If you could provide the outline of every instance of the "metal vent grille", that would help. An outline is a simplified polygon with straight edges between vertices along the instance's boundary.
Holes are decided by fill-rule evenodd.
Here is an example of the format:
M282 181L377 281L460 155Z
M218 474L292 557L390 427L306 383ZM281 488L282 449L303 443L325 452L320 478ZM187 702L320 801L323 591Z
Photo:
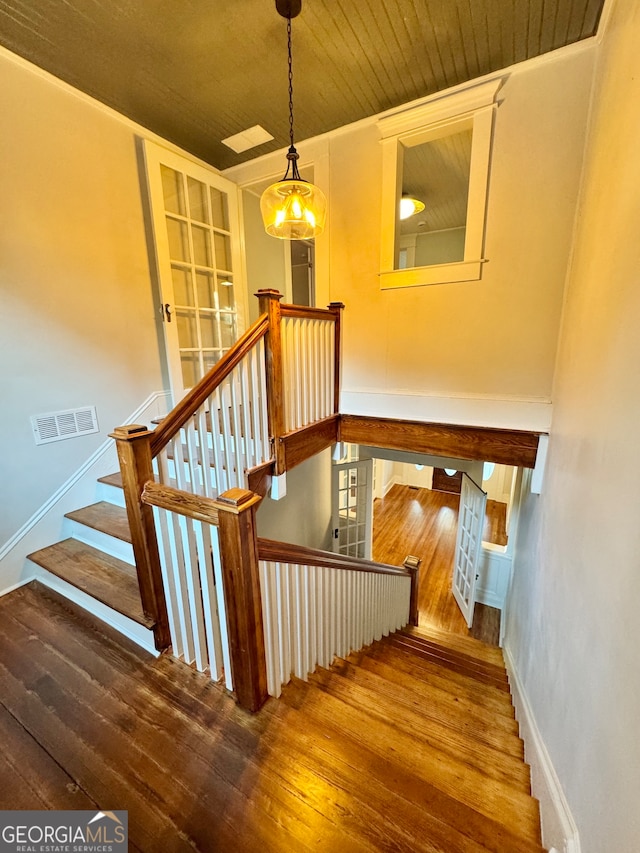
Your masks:
M91 406L40 415L31 416L31 421L36 445L57 441L76 436L94 433L99 431L95 406Z

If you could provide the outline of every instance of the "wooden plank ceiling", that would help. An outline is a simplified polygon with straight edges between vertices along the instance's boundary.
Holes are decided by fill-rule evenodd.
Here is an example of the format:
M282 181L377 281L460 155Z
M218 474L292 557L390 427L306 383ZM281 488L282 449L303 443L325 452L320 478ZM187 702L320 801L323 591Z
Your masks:
M191 3L161 0L0 0L0 44L219 168L225 168L288 144L286 23L276 12L273 0L200 0ZM293 21L296 140L301 140L594 35L605 0L331 0L304 0L301 15ZM274 140L239 155L222 145L220 140L259 123L274 136Z

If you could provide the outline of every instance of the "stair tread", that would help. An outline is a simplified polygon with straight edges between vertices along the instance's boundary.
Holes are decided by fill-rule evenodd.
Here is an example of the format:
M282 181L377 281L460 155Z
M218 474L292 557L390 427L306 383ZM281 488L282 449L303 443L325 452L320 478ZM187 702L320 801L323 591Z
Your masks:
M128 543L133 542L125 509L105 501L101 501L96 503L65 514L65 517Z
M394 678L390 668L362 654L356 662L355 656L334 662L331 669L346 675L357 683L376 690L386 699L463 733L480 739L487 744L520 759L524 758L523 743L519 736L517 722L477 707L455 695L431 686L424 692L413 678L406 677L402 683L402 672L399 678Z
M292 701L268 702L257 716L242 718L249 727L260 726L261 737L268 736L270 749L280 750L285 742L287 756L302 773L310 772L318 784L347 792L357 800L352 806L358 813L370 808L401 829L413 827L404 844L395 836L389 846L375 849L440 851L446 853L543 853L541 846L535 839L535 833L526 837L521 834L515 835L500 823L500 815L486 816L441 791L433 784L418 777L405 763L401 755L395 755L390 762L367 745L367 732L360 732L357 738L341 730L339 720L334 720L327 726L320 724L310 725L303 705L297 709L298 695L294 684Z
M396 730L403 732L428 748L437 750L457 761L464 754L466 766L472 767L493 779L504 782L525 793L530 795L530 779L528 767L524 764L522 750L518 745L519 755L514 755L507 751L517 739L505 738L501 748L485 742L474 733L449 726L445 722L432 719L414 707L386 696L375 684L364 684L353 675L337 661L329 671L318 671L311 676L313 683L350 706L364 710L373 721L391 723Z
M433 652L450 660L458 662L478 671L502 680L508 683L505 665L501 659L499 663L483 660L474 655L446 643L417 635L410 630L402 629L393 635L403 641L413 645L417 648Z
M366 651L375 659L380 660L392 667L396 667L425 684L433 684L453 695L459 695L471 702L513 719L515 714L510 695L491 686L483 684L439 665L435 662L421 659L389 644L378 643Z
M517 836L536 841L539 831L539 814L537 802L527 793L507 783L490 777L476 768L466 763L463 756L456 759L398 730L393 724L373 719L363 707L359 709L317 689L317 685L294 678L282 692L281 700L291 705L323 728L327 737L333 737L332 729L347 736L348 740L364 746L389 763L388 779L394 776L393 766L400 761L403 771L409 772L446 795L490 820L499 815L501 824Z
M446 649L439 647L431 647L420 644L401 634L393 634L383 640L384 643L389 644L404 650L420 659L432 660L443 666L468 677L491 686L498 690L508 693L509 689L508 679L505 671L499 672L488 672L480 666L471 661L465 660L455 654L448 653Z
M108 475L103 476L98 478L98 482L113 486L122 489L123 485L121 472L118 471Z
M154 627L154 620L144 615L140 599L138 583L135 568L126 563L76 539L69 538L28 555L30 560L111 608L145 627L150 628Z
M429 625L422 624L418 627L410 626L403 629L404 633L442 644L451 649L455 649L489 663L493 663L499 666L504 666L503 654L501 649L483 642L473 637L454 634Z

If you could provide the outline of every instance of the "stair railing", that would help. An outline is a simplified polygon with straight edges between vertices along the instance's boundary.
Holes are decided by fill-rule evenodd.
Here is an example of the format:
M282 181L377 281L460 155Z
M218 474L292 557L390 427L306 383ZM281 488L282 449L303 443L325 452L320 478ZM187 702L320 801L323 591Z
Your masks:
M208 668L216 681L224 671L226 687L234 690L240 706L256 712L270 695L277 697L292 675L304 679L319 666L329 666L337 656L343 657L410 623L417 625L418 578L417 567L396 567L257 537L255 515L261 497L249 491L234 488L214 500L148 481L143 491L141 502L162 514L172 514L180 518L180 530L185 533L176 544L176 566L184 556L185 575L178 572L166 579L174 652L178 649L186 659L189 654L202 672ZM222 606L223 591L227 619L211 618ZM187 559L192 543L196 542L196 559ZM183 575L188 584L178 582Z
M265 494L270 475L279 475L338 439L339 365L341 304L319 309L280 304L281 294L274 290L259 290L260 318L152 432L140 425L121 426L112 433L117 447L143 609L154 621L155 645L161 651L173 645L175 653L218 679L223 670L228 684L248 708L255 702L246 697L240 698L242 674L255 668L243 641L233 642L230 626L236 621L242 622L241 601L233 595L233 584L225 578L224 565L246 547L237 535L218 535L207 517L204 528L197 527L190 496L205 502L220 501L223 513L245 517L248 498L259 500L247 487ZM142 498L146 485L166 488L171 499L169 508ZM241 497L242 513L235 503Z
M418 567L397 567L264 539L258 539L259 568L265 643L268 694L277 697L292 675L305 680L319 666L328 667L336 657L343 657L409 624L418 625Z

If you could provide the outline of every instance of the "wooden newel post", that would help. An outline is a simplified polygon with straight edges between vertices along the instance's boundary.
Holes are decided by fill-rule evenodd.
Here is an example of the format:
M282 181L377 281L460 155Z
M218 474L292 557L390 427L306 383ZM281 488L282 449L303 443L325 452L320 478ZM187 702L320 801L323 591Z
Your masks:
M419 590L419 568L421 563L420 559L414 556L406 556L403 566L411 572L410 606L409 617L409 623L417 628L419 624L419 606L418 602Z
M155 621L154 636L156 648L160 651L167 649L171 644L167 611L152 507L142 503L141 496L146 482L153 479L153 473L150 440L153 433L140 424L117 427L111 435L115 440L121 470L127 515L132 537L132 543L143 611Z
M285 429L284 422L284 388L281 325L281 311L280 302L282 295L275 289L261 289L255 294L259 300L259 308L260 314L268 314L269 328L265 338L268 417L271 436L274 445L273 450L275 461L275 473L278 476L286 471L283 437Z
M233 488L219 496L215 503L219 514L219 540L233 684L238 703L244 708L254 712L262 706L268 697L267 688L267 674L259 574L255 512L261 496L239 488Z
M334 414L339 414L340 408L341 365L342 332L341 328L342 312L345 306L340 302L331 302L327 308L335 313L335 346L334 377Z

